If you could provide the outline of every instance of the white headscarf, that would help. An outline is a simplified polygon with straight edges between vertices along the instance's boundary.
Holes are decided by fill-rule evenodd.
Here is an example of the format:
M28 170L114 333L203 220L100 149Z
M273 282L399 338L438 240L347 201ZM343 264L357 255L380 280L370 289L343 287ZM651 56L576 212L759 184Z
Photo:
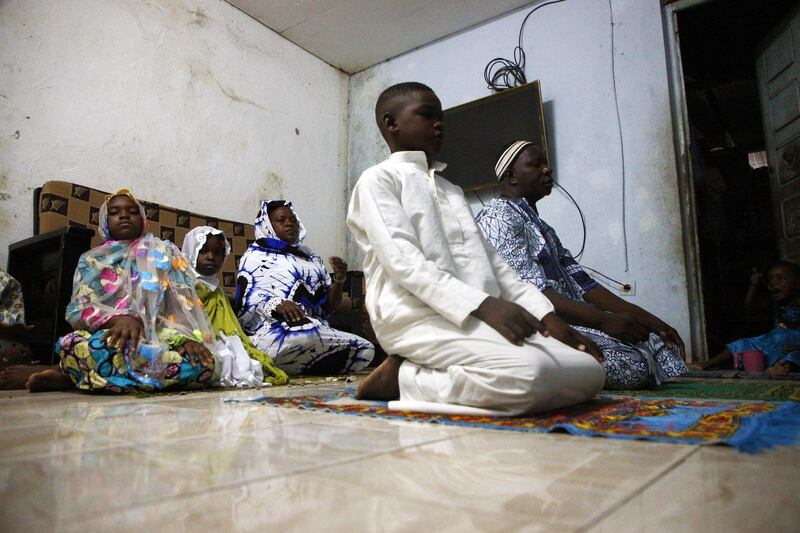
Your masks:
M306 231L302 222L293 207L291 202L283 200L270 201L264 200L261 204L259 213L255 221L254 228L256 239L268 238L277 240L281 240L277 235L270 221L268 212L270 204L273 204L273 210L282 207L287 207L291 209L297 219L299 228L297 241L289 244L298 247L302 244L306 234Z
M182 247L182 251L194 273L197 280L207 285L210 289L215 290L219 284L219 280L217 275L209 276L204 276L199 274L196 269L196 262L200 251L205 244L209 234L222 237L225 244L225 258L231 253L231 247L224 234L221 230L208 226L200 226L194 228L188 232L184 239Z

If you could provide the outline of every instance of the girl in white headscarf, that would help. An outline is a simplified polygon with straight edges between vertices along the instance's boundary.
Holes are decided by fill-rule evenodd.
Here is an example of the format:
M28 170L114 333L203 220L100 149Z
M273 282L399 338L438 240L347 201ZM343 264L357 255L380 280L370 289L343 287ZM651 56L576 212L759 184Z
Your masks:
M278 386L288 382L288 377L285 372L275 366L271 358L254 346L243 330L225 294L219 286L218 273L221 269L226 258L230 253L231 247L221 230L208 226L201 226L190 230L184 238L182 250L195 274L195 289L217 338L214 347L222 362L219 386L259 386L264 382Z
M290 202L280 201L263 201L255 225L256 242L250 246L241 259L238 268L237 302L241 302L239 320L256 347L272 356L277 366L291 374L331 374L355 372L367 366L374 356L374 348L370 342L358 336L331 328L327 321L330 314L338 308L342 299L342 287L346 277L347 265L339 257L331 257L329 261L334 271L334 279L330 277L321 258L308 248L301 245L305 235L305 229L295 213Z

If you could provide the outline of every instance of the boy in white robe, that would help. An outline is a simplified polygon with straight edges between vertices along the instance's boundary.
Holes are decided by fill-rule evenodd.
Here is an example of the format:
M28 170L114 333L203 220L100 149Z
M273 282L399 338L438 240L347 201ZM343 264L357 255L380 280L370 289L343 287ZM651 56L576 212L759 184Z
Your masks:
M354 189L346 223L365 254L364 269L367 284L365 304L378 340L390 356L359 387L357 396L367 399L396 400L389 403L391 409L474 415L516 415L543 411L590 400L603 386L602 354L595 344L557 318L549 301L537 288L523 282L482 237L460 188L436 174L446 166L430 159L441 147L444 131L441 104L434 92L425 85L411 82L391 86L380 95L376 107L376 121L392 153L389 159L364 171Z

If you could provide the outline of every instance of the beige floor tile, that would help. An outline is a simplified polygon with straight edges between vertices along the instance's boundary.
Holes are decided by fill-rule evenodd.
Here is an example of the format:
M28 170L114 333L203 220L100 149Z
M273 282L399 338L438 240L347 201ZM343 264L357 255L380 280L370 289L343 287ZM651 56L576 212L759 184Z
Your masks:
M185 464L202 469L202 474L197 486L216 487L308 470L359 459L365 455L390 452L408 446L432 442L441 437L437 435L405 435L384 431L302 423L236 433L230 432L199 437L161 442L155 447L145 447L146 452L172 462Z
M184 402L147 403L147 413L123 415L108 413L104 416L80 419L71 423L74 428L86 431L90 431L112 438L141 445L199 436L257 430L282 425L299 423L317 416L321 413L289 409L280 409L255 405L246 405L232 406L214 402L205 410L184 406Z
M74 402L52 402L41 404L20 405L4 410L8 416L0 418L0 430L7 428L35 427L45 424L61 423L73 425L91 423L100 420L112 418L123 419L129 417L139 417L144 418L175 412L175 408L155 403L126 401L119 397L119 401L100 403L90 401Z
M354 383L337 383L319 382L312 385L302 386L283 386L267 387L256 389L213 389L185 392L154 394L145 397L135 394L108 395L85 393L75 391L34 393L24 390L0 391L0 407L7 409L11 407L54 404L115 404L131 402L140 403L172 401L182 401L187 399L218 398L229 400L247 400L265 396L282 397L296 395L310 395L333 394L349 387L353 387Z
M325 385L305 388L280 386L251 389L209 389L187 393L155 394L144 399L151 402L175 402L182 403L188 401L210 399L221 402L246 402L265 397L281 397L303 395L322 395L333 394L345 387Z
M89 516L101 510L114 511L142 502L156 502L170 496L175 496L196 490L200 472L188 465L175 463L146 455L131 447L108 449L0 464L0 524L12 524L37 523L42 520L70 520L82 516Z
M91 403L95 404L110 403L119 403L137 401L142 400L134 395L93 395L76 391L58 392L31 393L26 390L16 390L14 391L0 391L0 407L7 410L10 406L59 404L70 403Z
M318 412L318 415L308 422L315 424L322 424L342 427L359 428L388 431L399 434L417 434L430 435L436 438L442 438L465 434L476 429L460 426L389 419L365 416Z
M79 396L70 392L31 393L26 390L2 390L0 393L0 404L5 405L37 402L60 401L68 401Z
M0 392L0 531L95 530L142 531L262 531L270 528L293 531L561 531L596 526L597 531L791 531L798 506L800 471L800 448L784 448L758 455L741 454L723 447L705 447L465 428L276 407L252 401L264 396L331 395L353 384L317 383L307 386L252 390L209 391L151 396L96 396L74 393Z
M440 508L433 496L427 501L409 500L391 493L382 493L332 480L322 479L311 473L256 482L223 490L132 509L112 516L98 516L84 521L52 523L53 528L62 531L88 531L105 529L113 521L115 531L213 532L228 531L266 531L311 532L322 531L417 532L426 531L449 532L492 531L559 531L560 527L545 527L532 523L528 519L499 512L468 513Z
M91 431L82 431L67 425L56 423L50 423L35 427L13 428L6 428L0 431L0 464L23 460L27 457L41 456L45 457L124 445L124 441L106 437Z
M110 431L109 426L125 432L125 425L140 439L158 432L139 431L136 424L124 418L139 415L146 417L138 421L150 427L157 418L168 419L172 415L175 419L181 410L221 411L225 409L252 413L263 412L264 405L250 400L263 397L267 391L272 396L282 396L293 392L284 386L267 389L255 390L198 392L186 394L155 395L143 398L131 395L113 396L95 396L77 393L59 393L31 394L26 392L14 391L17 402L0 406L5 413L0 419L0 431L10 428L35 427L56 422L68 421L83 429L90 426L103 433ZM272 414L268 416L250 416L250 425L254 428L280 423L286 416ZM318 411L304 411L297 409L281 409L287 413L305 413L294 417L299 419L322 413ZM55 400L37 401L38 397L56 395ZM189 428L190 434L203 434L200 428ZM330 389L325 389L320 394L331 394ZM185 423L185 415L180 422ZM127 434L121 438L130 438Z
M56 420L64 415L68 410L66 406L62 407L53 415L54 411L40 406L17 406L10 408L0 406L2 413L0 417L0 432L10 429L17 429L47 425L51 424Z
M798 531L800 525L800 447L783 448L754 455L743 454L725 447L703 447L677 467L597 524L592 531L601 532L632 531L668 531L672 532L693 531L723 532L736 531L769 532Z
M204 409L211 405L225 405L237 406L250 404L255 405L270 405L257 400L267 397L276 398L283 398L293 396L303 396L307 395L328 396L337 393L339 389L329 387L306 390L302 389L281 387L239 390L220 392L200 392L189 395L170 395L149 397L146 401L184 407L192 407Z
M604 509L608 509L650 482L671 465L689 453L694 447L653 443L500 431L479 431L451 439L367 459L358 463L323 469L316 474L322 478L346 481L353 486L368 487L380 493L394 494L417 501L430 501L434 494L436 503L441 508L472 513L501 513L525 517L533 523L578 527L588 522Z

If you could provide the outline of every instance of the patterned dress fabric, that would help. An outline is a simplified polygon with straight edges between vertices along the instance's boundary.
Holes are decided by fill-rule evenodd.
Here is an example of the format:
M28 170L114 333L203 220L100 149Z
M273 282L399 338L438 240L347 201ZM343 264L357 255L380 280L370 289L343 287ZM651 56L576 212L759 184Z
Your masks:
M79 390L121 392L133 390L150 391L202 386L213 382L214 365L206 366L179 353L178 348L190 340L205 343L210 350L213 335L194 289L194 279L182 254L171 242L158 239L148 233L132 241L119 241L111 239L106 222L106 201L100 209L100 233L107 239L105 243L84 253L79 260L73 282L73 294L66 313L66 320L77 330L57 340L55 349L60 358L60 366ZM129 346L110 346L103 337L108 330L105 326L112 318L123 315L137 318L144 326L144 338L135 352Z
M23 295L21 284L4 270L0 267L0 368L8 366L30 362L32 355L30 348L26 343L20 341L11 334L7 339L2 331L3 327L12 328L23 328L25 324L25 317Z
M533 284L541 290L551 288L563 296L588 305L582 296L598 284L580 266L559 240L554 229L544 222L524 198L512 199L497 198L489 202L478 214L477 223L487 239L518 274L523 281ZM633 344L614 338L599 330L580 326L573 327L596 342L605 355L604 368L606 372L605 388L615 390L643 388L683 374L688 371L676 348L668 348L657 334L653 334L644 342Z
M248 248L239 263L238 277L241 285L237 290L237 301L242 301L238 315L240 323L256 347L272 357L276 365L290 375L305 374L331 374L355 372L366 367L374 357L374 347L370 342L358 336L332 328L328 323L328 314L325 310L332 282L322 259L308 248L301 246L305 231L301 222L298 242L288 243L279 239L275 233L269 220L267 208L269 202L264 201L255 225L257 241ZM290 325L274 310L287 299L302 306L307 320L301 325Z
M25 325L25 313L22 289L20 283L4 270L0 268L0 325L8 326L21 325Z
M785 360L800 365L800 350L796 350L786 354L782 353L785 345L800 345L800 303L791 303L775 309L775 327L767 333L755 337L739 339L727 345L727 349L732 353L753 350L761 350L765 353L767 367L773 366L780 361Z

